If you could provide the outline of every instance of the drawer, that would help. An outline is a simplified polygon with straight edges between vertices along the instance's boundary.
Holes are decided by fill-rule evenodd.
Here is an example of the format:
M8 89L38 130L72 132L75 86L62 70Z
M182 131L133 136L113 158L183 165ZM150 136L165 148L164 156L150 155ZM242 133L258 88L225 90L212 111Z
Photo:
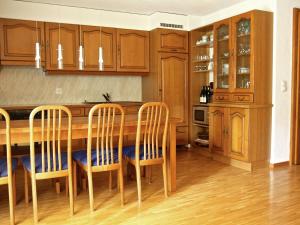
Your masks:
M176 126L176 143L177 145L181 145L188 144L188 128L187 126L183 126L183 127L178 126L177 128Z
M227 102L231 100L230 95L228 94L221 94L215 93L213 97L214 101L219 102Z
M70 108L71 114L72 112L72 117L80 117L85 115L84 108L82 107L77 107L75 108Z
M234 94L233 97L233 101L236 102L253 102L254 99L253 94Z

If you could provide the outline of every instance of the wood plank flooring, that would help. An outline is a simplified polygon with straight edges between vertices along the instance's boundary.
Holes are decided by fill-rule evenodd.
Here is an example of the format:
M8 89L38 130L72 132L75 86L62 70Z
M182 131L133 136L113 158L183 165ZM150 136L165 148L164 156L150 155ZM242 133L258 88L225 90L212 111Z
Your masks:
M81 192L75 202L75 215L70 217L68 200L64 191L60 194L56 194L55 190L50 181L43 181L38 183L38 194L39 224L70 224L74 225L81 224L143 224L160 225L164 224L231 225L257 225L272 224L285 225L300 224L300 167L298 166L280 168L273 171L262 169L252 173L211 160L200 155L199 150L195 149L187 152L182 150L178 152L177 192L165 200L163 192L162 171L160 167L154 167L153 172L153 182L149 185L145 178L142 184L143 201L140 210L137 206L136 181L127 181L125 188L125 196L126 204L122 207L120 203L120 195L115 188L109 192L107 174L99 174L95 179L95 203L96 209L94 213L89 212L88 192ZM16 207L16 224L33 224L32 205L26 205L24 201L23 186L23 170L18 170L17 175L17 191L18 203ZM3 186L0 189L0 225L9 223L7 188Z

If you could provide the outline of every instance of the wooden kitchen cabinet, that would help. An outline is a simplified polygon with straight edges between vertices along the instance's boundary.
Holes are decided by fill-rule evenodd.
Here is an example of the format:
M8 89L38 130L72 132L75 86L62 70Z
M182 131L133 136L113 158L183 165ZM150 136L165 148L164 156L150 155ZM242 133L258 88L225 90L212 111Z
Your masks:
M84 71L99 71L99 61L98 63L99 56L100 38L101 40L101 44L103 51L104 71L116 71L116 28L111 28L91 26L80 26L81 38L81 43L84 48ZM101 30L101 38L100 35L100 28Z
M254 10L219 22L214 23L214 75L215 85L213 101L216 102L251 103L258 104L271 104L272 100L272 49L273 17L272 13L258 10ZM230 95L228 98L221 98L225 94Z
M149 76L144 76L142 79L142 91L143 101L164 101L169 107L170 113L170 117L175 117L180 119L177 130L177 144L188 144L188 67L189 65L188 54L183 53L165 52L160 51L160 45L156 44L159 39L161 33L164 33L162 29L156 29L150 32L151 39L150 44L151 51L150 60L150 71ZM171 30L167 32L174 32Z
M79 39L79 26L70 24L60 24L60 36L59 33L59 23L45 23L46 47L46 70L58 70L57 60L58 50L58 44L60 40L63 50L63 70L70 71L78 70L78 61Z
M173 52L184 53L188 53L188 32L184 31L167 29L161 29L159 28L154 30L153 35L152 33L151 38L156 39L155 41L157 46L158 51L165 52Z
M210 127L209 132L210 139L209 140L209 145L212 152L217 153L223 155L228 155L228 142L226 137L227 137L228 132L227 128L228 118L227 108L217 107L212 107L211 109L210 107L209 119L209 123Z
M45 61L44 36L44 22L39 22L26 20L4 19L0 19L0 29L1 63L3 65L35 65L35 45L38 39L40 44L41 56L41 61L43 65Z
M231 158L239 160L246 161L248 160L248 154L249 132L249 109L230 108L229 122L228 131L227 136L228 134L229 144L229 150L230 150L229 154Z
M271 128L271 107L267 105L263 106L256 106L244 104L230 104L226 105L218 103L213 103L209 109L209 136L210 140L209 145L210 150L213 155L221 155L225 157L221 161L226 162L239 167L250 171L258 167L265 166L268 164L269 157Z
M117 29L117 52L118 50L117 57L117 71L124 72L149 72L149 32L147 31L130 30L124 29Z
M158 76L161 78L158 80L159 84L159 93L161 100L169 106L170 110L170 116L181 119L178 125L187 125L188 107L188 92L187 88L188 78L188 54L172 53L159 53L158 66Z

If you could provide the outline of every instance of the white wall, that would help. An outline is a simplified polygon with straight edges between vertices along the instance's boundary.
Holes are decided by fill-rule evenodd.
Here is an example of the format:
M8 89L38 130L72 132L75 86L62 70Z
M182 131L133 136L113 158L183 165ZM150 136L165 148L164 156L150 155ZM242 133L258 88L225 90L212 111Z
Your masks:
M275 14L274 21L274 44L273 67L273 100L274 108L273 106L272 139L272 147L271 162L273 163L285 161L289 161L290 139L290 125L291 103L291 90L292 68L292 29L293 7L300 7L300 0L276 0L274 14ZM281 92L281 81L286 81L288 88L287 92Z
M145 15L132 14L126 13L105 11L103 10L97 10L64 6L61 6L45 4L28 2L24 2L9 0L0 0L0 17L32 20L36 20L53 22L57 22L79 24L114 27L123 28L133 29L148 30L149 26L149 17Z

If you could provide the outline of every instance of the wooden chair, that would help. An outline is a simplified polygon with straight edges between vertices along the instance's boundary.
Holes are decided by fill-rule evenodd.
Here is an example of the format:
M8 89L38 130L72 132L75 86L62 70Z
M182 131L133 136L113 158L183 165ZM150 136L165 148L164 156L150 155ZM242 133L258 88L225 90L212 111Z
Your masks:
M122 158L123 132L124 120L124 110L119 104L99 104L92 107L89 113L88 124L88 135L87 150L79 151L73 153L74 167L73 171L74 175L74 185L77 185L76 165L78 165L81 169L87 173L89 193L90 209L92 211L94 210L93 187L93 182L92 173L97 172L118 170L119 184L121 199L121 204L124 205L124 186L123 181ZM118 146L114 148L114 137L118 137ZM92 147L93 143L93 136L96 137L95 149ZM76 187L74 187L75 196L76 194ZM121 116L116 117L117 112Z
M169 118L169 110L166 104L162 102L149 102L141 106L138 113L138 122L136 138L136 142L135 146L129 146L124 148L124 154L127 161L134 166L136 170L136 174L138 194L139 207L141 204L141 166L150 166L160 164L162 165L163 173L164 185L164 189L165 197L167 197L167 176L166 155L166 151L167 133Z
M25 185L25 201L28 202L28 174L31 178L34 221L38 223L37 197L36 181L39 180L64 177L68 178L68 182L66 182L66 186L69 186L69 196L71 215L74 213L72 181L72 160L71 149L72 117L70 110L63 106L47 105L45 106L40 106L36 108L31 112L29 120L30 128L30 156L25 156L21 158L24 167ZM35 136L40 136L42 140L41 143L41 153L37 155L35 148ZM62 151L61 143L61 139L63 136L67 138L67 151ZM41 115L41 119L35 119L35 117L38 113ZM61 117L66 116L66 119Z
M10 219L10 223L11 225L15 224L15 215L14 211L16 198L15 195L15 171L17 167L18 162L17 159L12 158L11 155L11 150L10 129L10 118L7 112L4 110L0 108L0 117L3 116L5 121L6 131L5 138L6 136L6 158L1 158L0 161L0 185L3 185L8 184L9 201Z

